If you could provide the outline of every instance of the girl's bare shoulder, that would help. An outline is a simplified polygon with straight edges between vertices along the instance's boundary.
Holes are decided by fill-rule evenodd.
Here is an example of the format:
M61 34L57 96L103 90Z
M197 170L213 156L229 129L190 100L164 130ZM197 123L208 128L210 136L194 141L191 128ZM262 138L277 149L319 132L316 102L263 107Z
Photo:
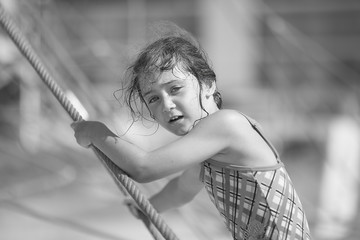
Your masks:
M221 124L221 126L226 127L232 127L241 125L246 124L248 124L248 120L244 117L244 115L239 112L240 111L229 109L223 109L214 113L208 117L209 119L209 121L211 121L215 123Z
M223 133L227 135L236 135L241 134L245 128L249 127L249 123L247 119L238 111L230 109L222 109L212 114L205 119L204 123L216 131L222 132Z

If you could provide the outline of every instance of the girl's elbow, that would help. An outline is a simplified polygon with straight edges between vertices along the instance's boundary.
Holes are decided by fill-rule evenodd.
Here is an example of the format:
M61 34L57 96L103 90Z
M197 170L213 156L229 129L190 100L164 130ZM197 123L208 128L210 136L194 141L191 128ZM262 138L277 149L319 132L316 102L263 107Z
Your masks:
M130 176L133 180L139 183L147 183L152 181L152 179L148 176L142 172L137 172L139 173L135 173Z
M164 176L154 164L149 155L150 154L146 154L138 158L138 159L135 165L133 165L133 170L131 174L131 178L135 181L139 183L146 183L154 181L164 177Z
M196 194L190 193L186 194L182 194L181 196L183 204L186 204L190 202L195 199Z
M129 172L130 177L135 181L139 183L146 183L150 182L154 180L154 177L150 174L149 174L150 172L147 167L146 165L136 165L132 170L130 174Z

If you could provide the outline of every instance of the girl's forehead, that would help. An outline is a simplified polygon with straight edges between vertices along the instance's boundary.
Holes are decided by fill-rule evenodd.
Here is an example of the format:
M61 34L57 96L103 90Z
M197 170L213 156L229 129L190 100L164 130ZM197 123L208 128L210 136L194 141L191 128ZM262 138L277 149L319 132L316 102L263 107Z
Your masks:
M183 69L176 67L174 69L161 72L158 73L146 74L141 78L140 85L140 89L142 93L146 92L151 91L154 87L166 84L171 82L178 81L185 81L191 78L192 76L193 75Z

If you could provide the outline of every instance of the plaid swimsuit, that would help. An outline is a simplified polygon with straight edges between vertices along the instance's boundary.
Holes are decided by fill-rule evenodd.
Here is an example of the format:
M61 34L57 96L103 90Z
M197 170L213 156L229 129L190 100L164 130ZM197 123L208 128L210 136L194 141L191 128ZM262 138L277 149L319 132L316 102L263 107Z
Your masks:
M292 183L275 149L263 135L257 126L255 121L245 116L253 127L267 143L273 151L279 162L275 166L267 167L260 167L252 168L232 165L211 160L204 161L202 168L201 178L211 199L224 219L227 227L235 240L253 240L257 239L278 240L309 240L311 239L307 220L300 201L296 193Z

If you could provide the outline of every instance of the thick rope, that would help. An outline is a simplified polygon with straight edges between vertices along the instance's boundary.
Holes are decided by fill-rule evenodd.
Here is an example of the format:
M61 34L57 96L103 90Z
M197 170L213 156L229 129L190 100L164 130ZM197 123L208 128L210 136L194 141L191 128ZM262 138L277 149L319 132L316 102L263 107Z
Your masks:
M82 117L67 98L61 88L59 87L30 44L11 18L6 13L0 4L0 23L1 25L13 41L24 56L27 59L46 85L74 121L82 120ZM116 165L103 153L92 145L91 148L98 157L113 178L115 182L125 196L127 194L123 188L125 188L130 196L135 200L139 207L145 214L166 240L177 240L177 237L164 221L144 195L140 191L134 182ZM144 219L142 219L155 239L159 239L158 235L149 223Z

